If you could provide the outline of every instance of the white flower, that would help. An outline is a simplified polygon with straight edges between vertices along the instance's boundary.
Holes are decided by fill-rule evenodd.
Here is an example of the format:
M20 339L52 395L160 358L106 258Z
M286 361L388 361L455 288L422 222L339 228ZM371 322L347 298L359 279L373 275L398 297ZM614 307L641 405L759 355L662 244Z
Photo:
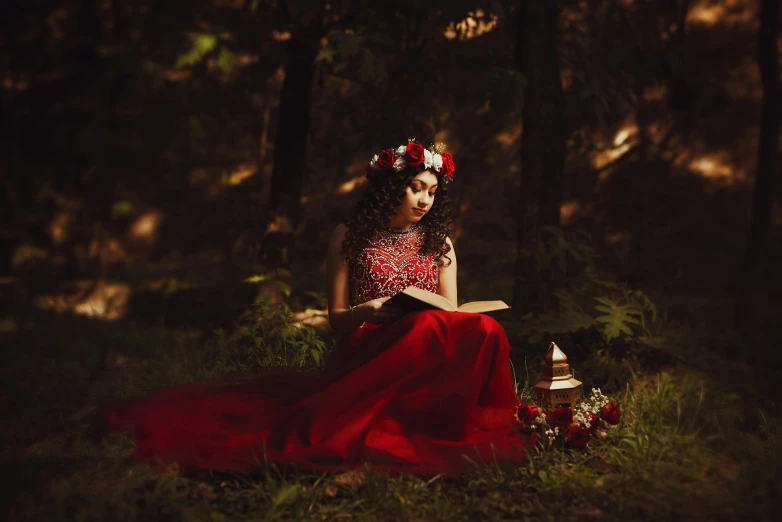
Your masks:
M400 158L398 157L403 157L406 153L406 146L404 145L400 145L395 151L395 157ZM399 170L401 169L396 169Z
M396 171L400 171L404 169L405 168L407 164L403 157L398 157L395 161L393 165L393 167Z
M433 161L433 155L431 151L425 149L424 152L424 165L425 169L428 169L432 167Z
M380 170L380 168L377 164L378 159L378 155L374 155L370 163L370 167L376 170Z
M436 153L432 155L432 165L437 172L440 172L443 163L442 156L438 153Z

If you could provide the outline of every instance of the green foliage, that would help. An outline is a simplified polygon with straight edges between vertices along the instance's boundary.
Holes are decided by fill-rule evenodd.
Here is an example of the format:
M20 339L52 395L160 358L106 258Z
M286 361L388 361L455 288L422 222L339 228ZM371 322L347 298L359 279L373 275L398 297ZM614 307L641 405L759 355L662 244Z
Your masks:
M17 317L20 329L29 329L34 338L22 344L10 343L2 361L8 369L2 392L13 398L7 405L16 436L30 437L23 462L10 461L8 473L14 480L8 493L20 520L108 520L121 511L124 520L174 519L193 520L328 520L346 518L357 520L610 520L774 520L778 468L782 465L782 424L746 398L723 390L724 386L686 373L636 374L615 396L622 410L622 423L605 438L594 437L588 450L557 450L531 454L523 467L476 461L472 472L462 477L389 475L366 468L358 470L350 482L341 474L281 470L268 461L254 474L203 472L184 476L174 469L162 473L132 461L133 440L125 434L95 442L87 420L69 414L85 406L163 386L283 362L255 346L255 337L261 336L268 346L281 337L305 340L288 312L261 298L253 313L235 333L218 332L213 338L198 338L139 323L110 324L61 314L30 315L35 309ZM106 343L115 351L134 355L127 366L89 375ZM513 374L526 383L520 393L530 395L529 380L523 367ZM298 347L289 344L287 364L296 364ZM41 502L38 489L45 485L47 502ZM145 384L129 393L123 386ZM36 393L18 394L19 389L33 389ZM85 385L96 378L88 393Z
M131 214L136 210L132 202L128 201L116 201L112 206L112 217L116 218L121 216L125 216Z
M252 361L252 366L264 368L274 367L291 368L318 367L324 363L327 352L326 342L319 336L313 328L299 323L287 307L273 304L271 297L262 294L255 302L251 321L245 326L241 327L235 335L228 341L223 337L221 341L246 352L246 361Z
M284 268L277 268L269 270L262 265L258 265L255 270L257 273L244 279L244 282L252 284L266 284L274 288L287 298L290 298L292 293L292 284L293 276L291 272Z
M368 32L366 28L362 27L355 31L333 29L325 36L328 44L319 50L315 61L330 65L332 74L349 74L345 71L349 69L358 71L358 77L362 83L373 82L381 85L385 83L388 77L388 60L385 55L372 49L381 46L393 44L380 35Z
M192 67L199 63L212 51L217 47L219 40L218 35L207 33L199 33L193 32L186 35L190 45L188 50L179 56L175 65L178 68Z
M598 275L594 263L595 250L590 244L589 235L579 231L568 237L562 230L552 227L541 227L538 238L540 248L533 252L527 248L526 253L534 258L539 276L547 275L552 279L562 282L562 286L553 292L556 304L554 310L530 319L522 330L522 335L527 336L529 343L537 343L552 335L569 334L592 328L597 330L607 344L623 339L641 340L654 338L650 329L658 320L658 308L645 293L631 288L625 284L602 279Z
M227 33L189 32L187 34L188 48L184 53L180 54L175 63L175 67L180 69L183 68L194 67L201 63L205 58L211 54L217 54L216 64L218 69L227 74L233 73L236 62L235 55L227 46L231 36Z
M543 226L538 230L531 234L532 245L526 244L522 250L522 254L534 257L536 267L539 274L546 272L550 273L555 277L567 277L573 268L584 269L594 267L595 250L591 245L592 240L589 234L580 230L573 232L570 237L562 230L556 227L548 226Z

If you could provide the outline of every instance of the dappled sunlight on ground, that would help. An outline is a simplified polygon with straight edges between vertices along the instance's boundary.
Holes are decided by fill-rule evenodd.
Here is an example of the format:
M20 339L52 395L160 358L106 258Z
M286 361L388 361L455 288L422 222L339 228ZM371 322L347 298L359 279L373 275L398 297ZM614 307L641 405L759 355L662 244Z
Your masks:
M330 326L328 322L328 311L325 309L308 308L302 311L294 313L294 316L297 322L296 327L308 326L312 327L319 331L326 331L330 330Z
M712 155L700 156L692 159L688 164L690 170L712 180L728 180L733 178L734 171L732 167L725 162L724 154L717 153Z
M161 211L152 210L144 213L135 219L129 229L129 237L133 242L145 244L153 244L157 239L157 235L160 227L165 219L165 215Z
M560 216L562 224L566 226L570 223L575 214L576 214L582 209L582 205L579 201L574 200L563 203L560 208Z
M443 33L447 39L469 40L490 32L494 30L498 24L498 17L493 13L488 13L482 9L477 9L473 12L469 12L465 18L458 22L451 22Z
M721 86L733 101L740 100L748 100L754 102L761 102L763 94L759 68L756 59L751 56L746 56L741 65L726 71L727 78L721 82Z
M73 221L73 212L66 210L62 210L56 213L49 226L49 232L53 243L57 245L64 243L67 239L70 227Z
M34 304L41 309L63 313L68 312L105 321L115 321L123 318L128 313L128 307L132 292L130 285L119 282L101 281L97 282L81 280L73 282L73 293L59 293L40 296L34 300Z
M522 127L523 126L519 125L514 128L508 131L500 132L494 137L494 141L496 142L505 148L508 148L518 146L521 137Z
M627 124L618 130L611 141L612 145L602 150L599 149L594 151L590 154L592 167L597 170L604 169L620 158L631 149L634 143L634 139L637 135L638 131L637 125L633 124ZM599 177L600 181L605 181L610 175L610 171L604 170Z
M347 181L340 184L336 189L337 193L341 194L345 194L350 193L357 189L358 187L362 186L366 179L365 175L360 175L362 176L357 176Z
M251 164L241 164L236 167L228 176L228 180L231 185L237 185L241 183L247 179L255 175L258 171L257 165Z
M712 27L718 25L725 25L727 26L749 24L754 23L756 16L755 2L747 0L701 0L690 7L687 16L687 23L691 25L701 25L707 27Z

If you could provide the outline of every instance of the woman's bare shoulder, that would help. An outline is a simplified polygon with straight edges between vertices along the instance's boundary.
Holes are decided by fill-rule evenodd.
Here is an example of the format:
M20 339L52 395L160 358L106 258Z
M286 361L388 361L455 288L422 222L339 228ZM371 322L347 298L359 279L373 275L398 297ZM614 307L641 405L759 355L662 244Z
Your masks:
M345 239L348 228L344 223L340 223L333 231L331 235L329 243L331 249L341 249L342 244Z
M346 224L342 223L336 226L332 233L331 240L339 240L340 242L345 239L346 234L349 229Z

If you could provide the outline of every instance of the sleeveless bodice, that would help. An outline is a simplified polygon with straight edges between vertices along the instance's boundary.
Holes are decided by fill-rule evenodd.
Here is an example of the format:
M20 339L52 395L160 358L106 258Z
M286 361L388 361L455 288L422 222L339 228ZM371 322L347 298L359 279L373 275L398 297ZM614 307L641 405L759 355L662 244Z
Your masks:
M415 286L431 292L436 292L439 275L439 266L432 255L423 255L418 252L424 238L423 232L415 224L408 231L400 232L388 229L383 231L350 262L350 305L357 305L370 300L393 295L409 286Z

